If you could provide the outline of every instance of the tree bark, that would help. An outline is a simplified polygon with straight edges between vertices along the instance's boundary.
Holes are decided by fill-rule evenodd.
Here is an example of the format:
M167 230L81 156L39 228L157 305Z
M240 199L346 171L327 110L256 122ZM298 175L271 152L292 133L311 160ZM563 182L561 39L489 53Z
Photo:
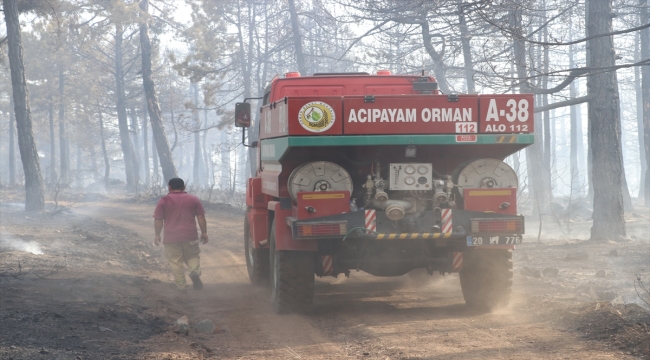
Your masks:
M106 139L104 129L102 111L98 101L97 103L97 107L99 119L99 126L101 142L102 154L104 162L104 178L105 190L109 191L111 187L110 180L110 165L109 158L107 153L106 144Z
M300 25L295 5L295 0L288 0L288 6L290 14L294 45L295 52L298 69L301 75L306 76L307 74L307 69L305 65L304 55L302 45L302 41L300 33Z
M587 87L589 95L594 95L594 99L589 102L589 124L592 138L591 151L593 159L592 178L594 188L593 215L593 224L591 230L591 240L617 239L626 235L622 187L623 177L622 151L621 147L619 97L617 78L615 70L589 75ZM590 0L587 16L587 27L590 36L600 34L612 32L612 0ZM595 68L605 68L615 65L615 53L612 35L588 40L590 51L588 67Z
M122 62L123 58L123 51L122 47L123 39L123 25L117 22L115 25L116 30L115 37L115 70L116 92L116 105L120 140L124 161L127 189L132 192L137 191L138 183L138 164L134 154L135 150L131 141L127 114L124 81L123 66Z
M151 59L151 45L148 32L148 0L141 0L139 5L142 12L143 18L140 24L140 41L142 53L142 71L143 85L147 100L147 106L152 128L153 136L162 169L164 179L166 184L172 178L178 177L167 137L162 120L162 116L160 106L158 101L154 82L152 78Z
M25 176L25 188L26 194L25 211L44 211L44 190L38 155L33 133L28 91L26 83L20 25L19 20L18 5L16 1L8 0L3 0L3 7L7 30L8 53L11 73L12 89L18 137L18 143Z
M10 103L10 107L9 114L10 112L9 133L9 185L13 188L16 184L16 172L15 161L16 157L15 150L15 123L13 95L9 93Z

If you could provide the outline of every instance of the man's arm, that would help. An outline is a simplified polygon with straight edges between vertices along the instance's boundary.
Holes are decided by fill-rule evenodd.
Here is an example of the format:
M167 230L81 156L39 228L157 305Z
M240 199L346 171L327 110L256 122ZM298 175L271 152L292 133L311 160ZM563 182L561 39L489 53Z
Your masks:
M201 242L204 244L208 242L207 228L207 224L204 213L201 215L196 215L198 222L201 232Z
M154 219L155 236L154 243L156 246L160 244L161 240L161 232L163 228L163 219L156 219L158 218Z

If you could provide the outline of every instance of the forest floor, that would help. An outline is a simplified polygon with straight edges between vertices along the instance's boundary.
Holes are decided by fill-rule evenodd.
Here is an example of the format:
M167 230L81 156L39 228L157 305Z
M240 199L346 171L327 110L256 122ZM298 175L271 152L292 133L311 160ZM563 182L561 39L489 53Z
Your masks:
M650 284L650 239L647 230L649 218L645 215L631 216L628 226L634 235L626 240L594 243L566 235L537 239L536 234L527 236L514 253L515 276L512 301L507 309L487 314L473 312L464 305L457 275L434 278L422 285L410 277L378 278L354 271L349 279L317 279L315 301L310 313L278 316L271 311L269 289L253 287L248 281L242 245L243 210L220 204L207 206L210 242L202 248L201 258L205 287L202 291L176 292L161 248L152 246L152 213L156 200L92 196L77 200L73 208L56 214L24 212L18 200L3 192L0 207L0 359L457 359L650 359L650 315L633 287L638 274L646 285ZM199 333L193 326L206 318L218 326L213 334ZM173 325L180 316L189 317L189 334L174 333ZM574 226L588 228L587 222Z

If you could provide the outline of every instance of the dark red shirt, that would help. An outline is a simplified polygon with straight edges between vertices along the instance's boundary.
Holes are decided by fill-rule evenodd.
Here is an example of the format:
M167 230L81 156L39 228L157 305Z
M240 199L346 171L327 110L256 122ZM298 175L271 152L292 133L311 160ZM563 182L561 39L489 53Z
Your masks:
M164 219L164 232L163 243L177 243L193 241L198 239L198 235L197 226L195 218L198 215L204 215L205 213L203 206L198 198L185 192L171 192L159 200L153 215L155 219Z

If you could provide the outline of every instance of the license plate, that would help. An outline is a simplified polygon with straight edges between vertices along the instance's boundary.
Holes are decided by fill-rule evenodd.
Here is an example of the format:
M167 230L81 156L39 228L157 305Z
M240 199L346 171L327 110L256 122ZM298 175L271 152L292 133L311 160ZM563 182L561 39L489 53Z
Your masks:
M502 245L514 245L521 244L522 240L521 236L467 236L467 246L479 246Z

